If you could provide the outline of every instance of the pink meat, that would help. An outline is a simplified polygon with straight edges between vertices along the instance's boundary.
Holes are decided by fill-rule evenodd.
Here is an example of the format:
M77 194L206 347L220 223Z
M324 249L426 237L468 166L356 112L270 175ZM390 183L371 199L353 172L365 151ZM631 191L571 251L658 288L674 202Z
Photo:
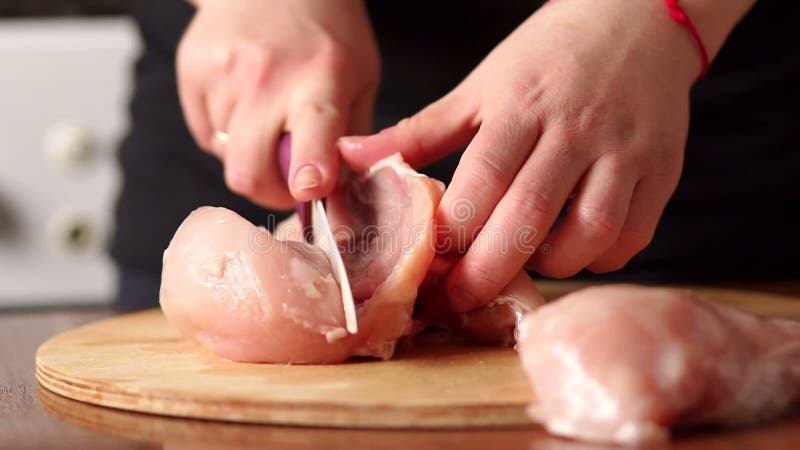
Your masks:
M530 277L524 270L519 272L497 297L485 306L466 313L455 312L451 307L444 286L444 279L457 260L438 255L431 265L418 295L415 317L417 331L430 327L443 329L448 333L451 340L463 340L483 344L511 346L516 342L516 332L524 315L544 304L545 300Z
M568 295L531 313L523 320L518 347L525 370L538 398L530 412L554 434L588 440L630 444L667 439L669 427L685 424L706 423L729 425L754 423L777 416L797 403L800 392L800 323L784 320L759 318L701 297L688 291L620 285L588 288Z
M179 228L165 253L160 296L162 309L172 324L215 354L235 361L295 363L336 363L356 354L390 358L397 339L411 332L413 309L418 289L433 258L433 213L444 189L441 183L417 173L396 156L381 161L362 175L345 175L346 189L342 188L329 197L328 206L331 222L342 250L357 302L358 335L348 335L345 330L340 295L329 264L317 248L299 241L300 231L295 218L281 225L274 236L226 209L206 207L194 211Z

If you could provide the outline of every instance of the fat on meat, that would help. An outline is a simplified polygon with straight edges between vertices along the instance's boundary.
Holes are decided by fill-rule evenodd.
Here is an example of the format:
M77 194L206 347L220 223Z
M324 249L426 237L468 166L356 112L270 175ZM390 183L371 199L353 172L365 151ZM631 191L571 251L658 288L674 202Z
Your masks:
M537 397L529 412L552 433L577 439L625 444L637 444L668 439L671 427L696 424L739 425L755 423L775 417L797 404L800 388L800 323L787 320L760 318L713 301L691 291L626 285L611 285L589 288L567 295L528 314L523 320L517 347L525 370Z

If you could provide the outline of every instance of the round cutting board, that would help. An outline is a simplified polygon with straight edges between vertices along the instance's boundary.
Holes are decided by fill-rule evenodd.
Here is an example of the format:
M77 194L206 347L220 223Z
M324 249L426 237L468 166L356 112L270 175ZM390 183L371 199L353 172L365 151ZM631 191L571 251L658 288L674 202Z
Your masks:
M385 427L436 427L519 424L529 422L524 410L532 396L514 351L510 349L445 345L420 345L408 351L401 351L390 361L360 360L344 364L321 366L250 364L223 360L182 338L158 309L102 320L61 334L44 343L37 352L37 378L44 387L64 396L106 406L165 415L249 422L332 426Z
M344 427L422 428L519 425L532 423L525 413L526 405L535 400L513 349L439 344L421 345L399 350L394 359L387 361L359 360L337 365L318 366L251 364L222 360L183 338L167 321L158 309L109 318L63 333L42 344L36 355L37 379L47 389L70 398L95 404L128 410L174 416L244 422ZM704 289L711 295L757 314L800 318L800 301L791 297L746 292ZM543 284L543 291L550 296L562 293L562 285Z

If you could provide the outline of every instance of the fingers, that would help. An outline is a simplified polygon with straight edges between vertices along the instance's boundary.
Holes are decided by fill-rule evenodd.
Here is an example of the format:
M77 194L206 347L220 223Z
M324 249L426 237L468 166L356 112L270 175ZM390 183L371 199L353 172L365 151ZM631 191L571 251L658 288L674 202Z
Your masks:
M545 131L529 159L525 162L505 195L496 207L467 252L447 278L446 287L453 308L459 311L468 311L484 304L497 296L518 272L547 233L573 188L577 183L589 164L588 155L570 150L558 131Z
M211 128L210 150L223 161L225 181L230 190L260 205L280 209L290 209L293 203L277 164L276 151L277 143L285 118L282 106L286 102L270 90L264 88L263 79L268 68L265 56L247 47L235 48L210 48L212 67L206 87L207 97L206 111ZM221 142L212 137L215 131L227 133L227 139Z
M341 85L333 74L320 72L301 85L294 94L295 99L289 106L287 127L292 133L292 154L288 181L292 195L299 201L307 201L324 197L333 190L338 175L339 153L336 144L337 139L346 132L348 123L348 107L341 92Z
M375 103L375 99L377 86L373 86L362 93L359 97L354 100L351 110L349 124L346 134L353 135L363 135L371 133L373 128L373 123Z
M594 163L585 176L579 193L573 201L566 216L547 239L551 250L548 254L535 253L529 261L528 266L544 276L563 278L574 275L598 258L616 242L628 214L631 199L639 174L632 165L619 163L618 158L614 153L606 153Z
M606 251L587 267L592 272L601 273L619 270L633 257L647 246L652 239L661 216L666 205L677 184L677 176L668 180L654 176L644 178L637 184L632 196L629 214L616 241L611 248Z
M486 221L511 184L519 169L528 157L538 137L540 128L538 123L527 124L519 120L511 120L512 113L493 114L497 119L483 122L477 134L467 148L444 195L436 212L437 222L437 247L442 251L451 251L464 252L472 242L476 229Z
M214 129L210 122L204 93L199 87L190 84L182 83L179 97L185 121L192 136L199 147L205 151L214 153L213 136Z
M227 147L226 142L221 142L213 136L215 132L228 132L232 114L235 108L238 95L231 83L218 83L207 93L206 109L212 129L212 137L208 145L209 151L219 158L224 159Z
M500 294L501 297L510 297L515 303L516 308L522 310L521 312L526 313L546 304L545 298L538 289L528 273L524 270L520 270L511 281L508 285L503 288Z
M286 185L281 176L277 162L276 152L277 144L282 128L283 117L280 109L263 97L253 98L241 97L229 123L229 137L225 154L224 171L226 184L234 192L262 205L282 209L292 208L293 202Z
M218 82L226 77L232 59L230 50L225 47L214 47L205 52L199 52L196 48L188 47L183 40L176 55L176 68L179 99L187 126L195 141L201 149L216 154L220 149L219 145L213 138L214 130L225 131L224 129L214 127L227 124L227 119L219 123L214 120L220 109L219 101L230 102L231 93L216 93L210 96L208 92L211 85L217 86L226 84Z
M400 152L409 164L416 167L423 166L467 145L478 129L478 125L476 95L462 94L463 89L457 89L428 106L410 118L404 119L397 124L374 135L363 137L346 137L339 140L338 144L343 160L352 167L358 170L364 170L379 160L392 154Z
M338 173L338 150L335 140L347 131L347 106L344 100L347 96L342 94L342 83L338 83L329 71L315 71L311 77L295 84L289 94L282 94L273 89L264 89L262 70L243 71L238 68L255 66L246 52L236 58L237 62L224 80L215 84L206 109L211 118L211 134L214 130L227 131L228 142L212 142L209 147L224 161L226 185L233 191L263 205L278 208L290 208L292 203L288 187L296 199L305 201L326 196L333 189ZM292 159L288 184L279 173L275 151L278 138L283 128L292 131Z

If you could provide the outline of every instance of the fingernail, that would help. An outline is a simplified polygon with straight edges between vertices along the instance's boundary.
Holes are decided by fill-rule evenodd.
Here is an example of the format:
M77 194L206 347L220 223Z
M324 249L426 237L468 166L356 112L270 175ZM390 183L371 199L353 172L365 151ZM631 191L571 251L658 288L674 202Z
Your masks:
M358 136L349 136L347 137L340 137L337 142L339 147L345 147L349 149L357 150L361 148L362 144L366 137Z
M466 312L476 308L479 304L478 300L473 296L460 288L452 288L448 290L449 303L456 312Z
M295 188L302 190L315 188L320 185L322 176L320 171L314 164L308 164L301 167L295 174L294 183Z

